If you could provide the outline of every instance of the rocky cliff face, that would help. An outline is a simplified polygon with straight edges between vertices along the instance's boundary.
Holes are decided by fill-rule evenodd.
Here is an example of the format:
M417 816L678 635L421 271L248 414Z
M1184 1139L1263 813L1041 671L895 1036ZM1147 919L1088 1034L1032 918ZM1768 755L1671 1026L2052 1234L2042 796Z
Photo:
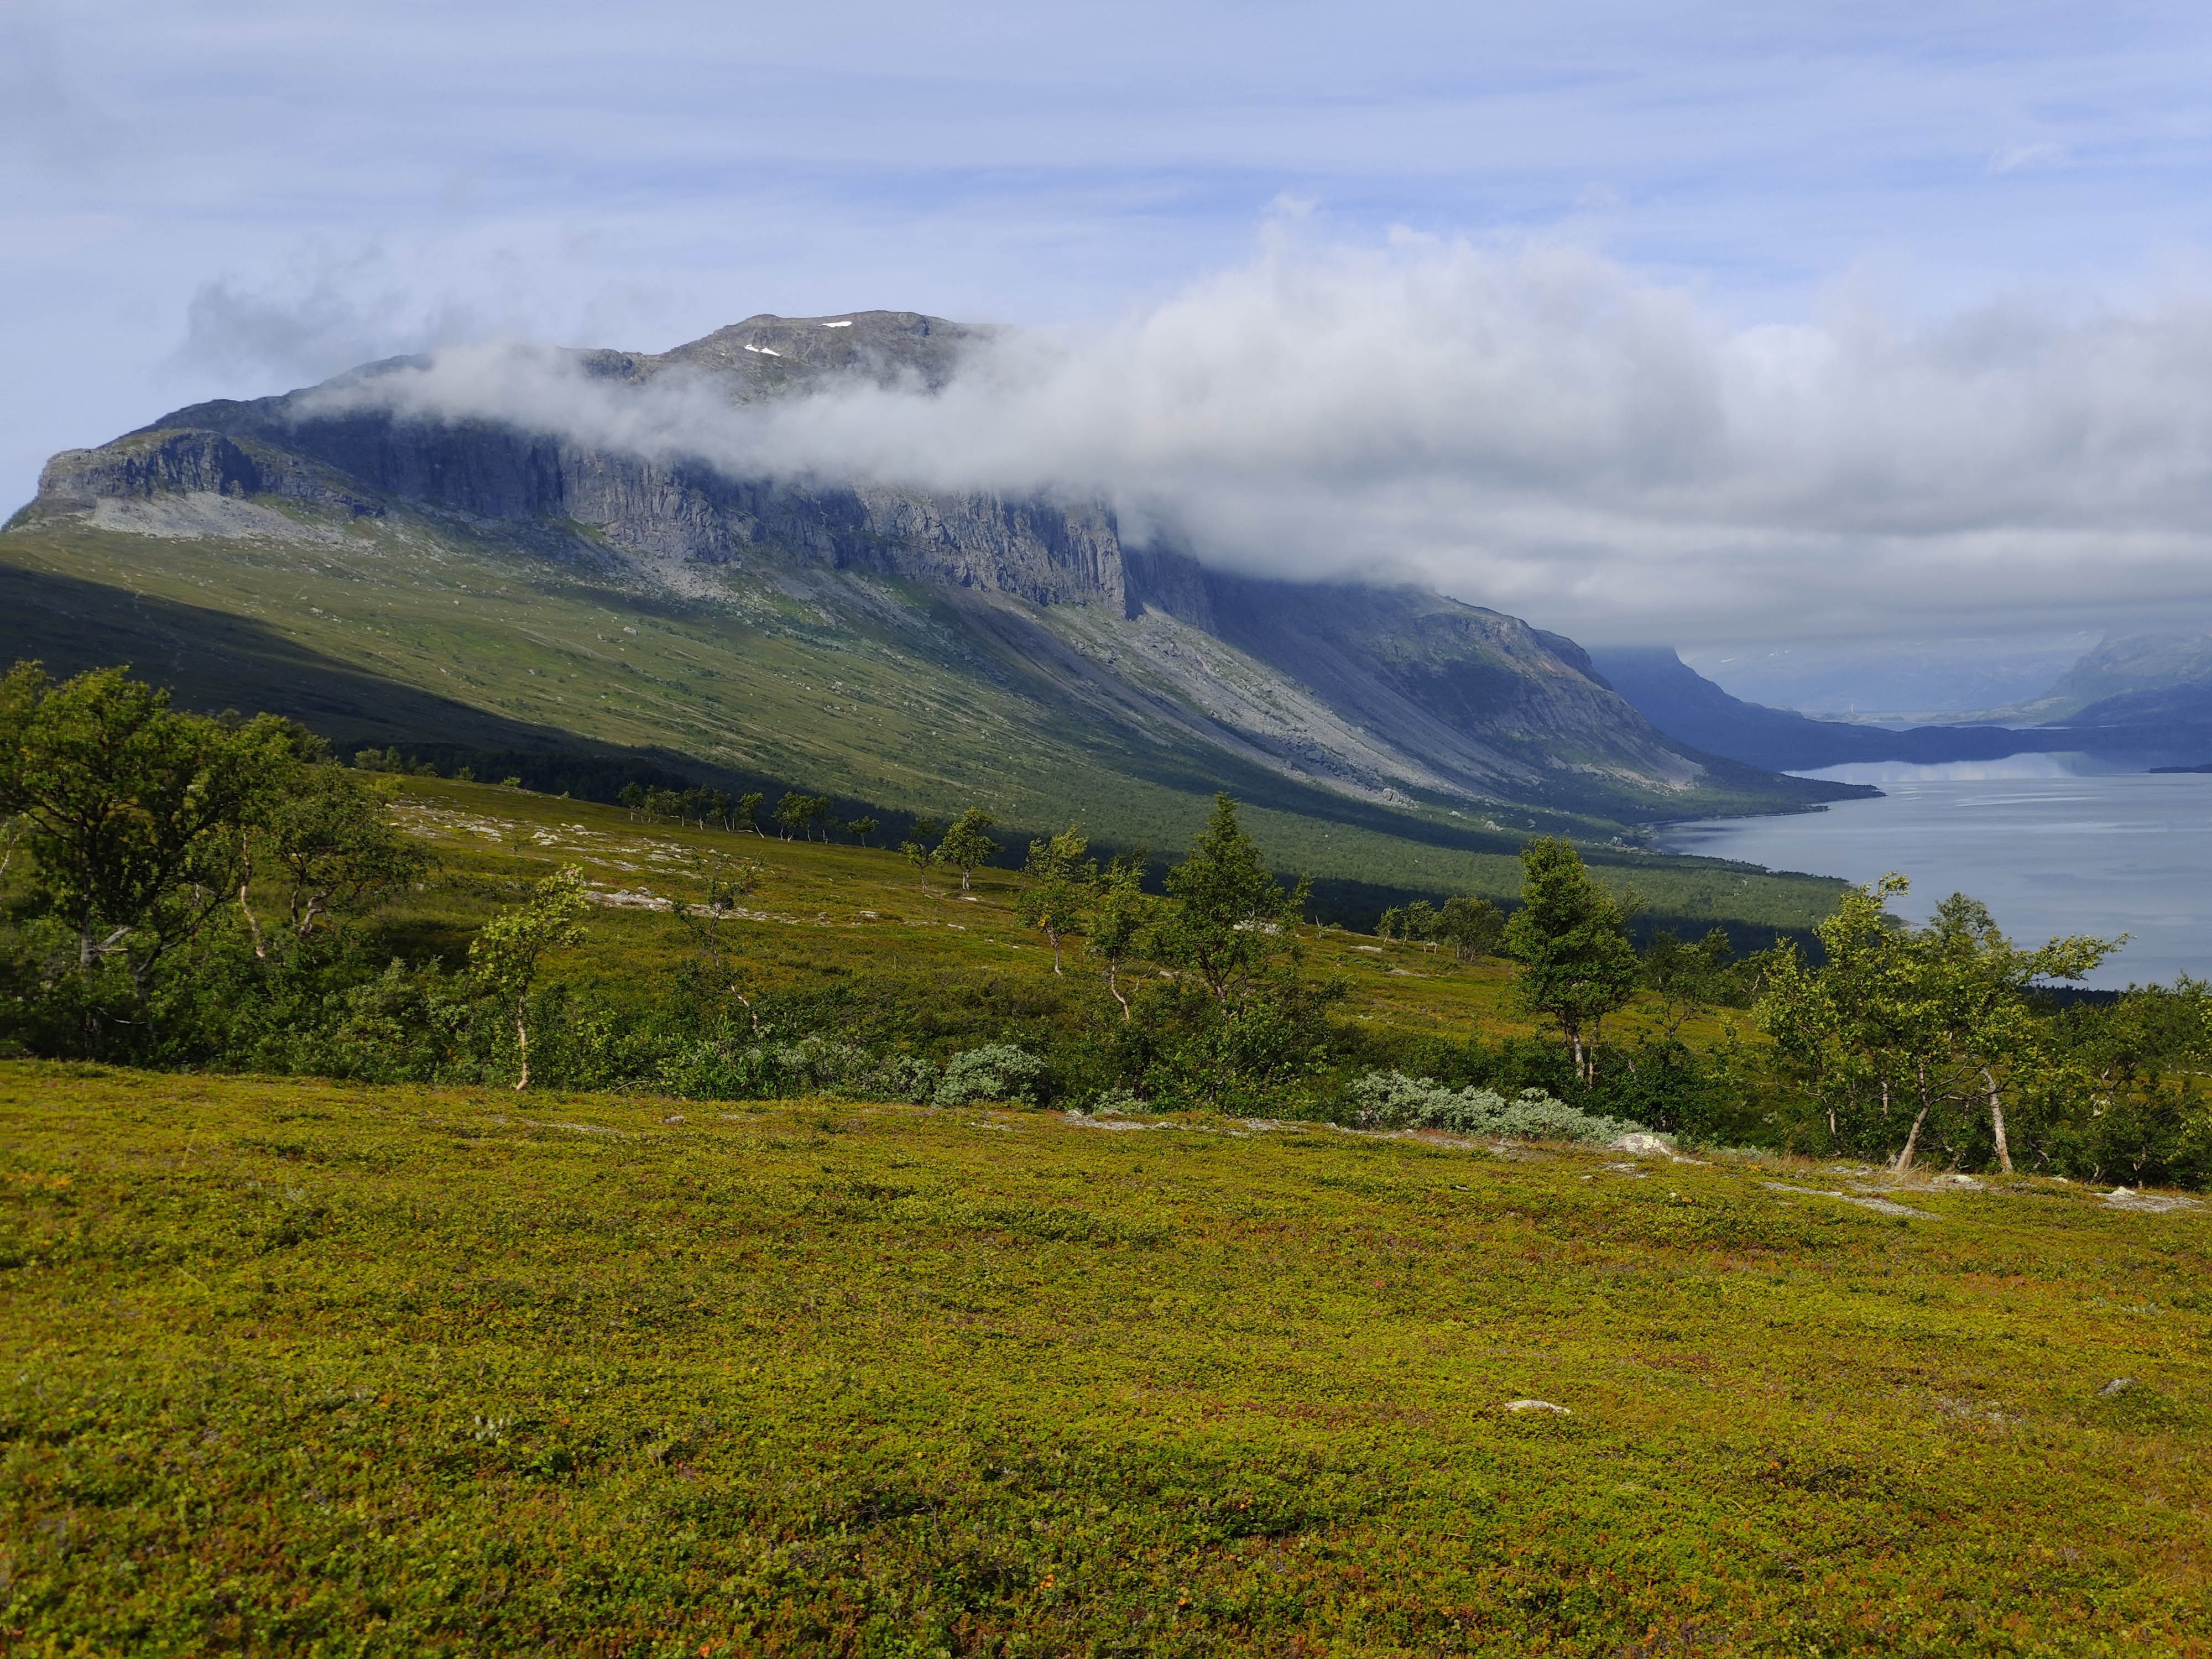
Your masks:
M356 514L379 517L384 507L343 477L276 448L249 441L241 442L216 429L165 427L129 435L95 450L64 451L51 458L41 473L39 496L24 512L31 517L82 512L104 501L132 501L179 495L211 495L236 499L264 496L337 507Z
M561 435L489 422L413 419L374 410L331 414L306 393L191 406L101 448L56 456L29 517L79 514L104 502L171 496L287 500L345 514L464 514L470 534L572 535L579 526L641 573L685 594L822 571L871 573L1044 607L1079 607L1097 623L1074 639L1086 690L1149 662L1150 689L1129 690L1131 708L1184 708L1197 729L1267 756L1285 770L1385 795L1406 787L1466 799L1571 798L1584 785L1663 805L1712 783L1711 764L1664 736L1611 690L1574 644L1500 614L1409 589L1305 586L1213 573L1172 549L1126 547L1111 513L1097 501L916 490L860 482L801 485L684 462L587 447ZM757 317L665 354L579 353L586 374L638 385L675 372L702 376L735 403L803 396L857 376L927 393L955 373L963 352L990 333L907 312L803 319ZM1148 616L1175 626L1114 634Z
M1040 604L1082 603L1126 608L1131 597L1113 516L1098 504L972 493L935 494L866 483L802 489L764 477L732 477L708 466L584 448L555 434L481 422L411 420L378 411L315 414L306 394L189 406L98 451L65 452L47 466L36 508L64 511L157 489L348 500L345 480L375 496L512 521L567 520L592 527L619 548L656 561L726 564L761 558L831 568L852 568L1001 592ZM734 402L793 396L852 374L927 389L942 385L963 347L988 332L904 313L861 313L842 319L753 319L665 354L580 353L588 373L638 384L679 369L714 375Z

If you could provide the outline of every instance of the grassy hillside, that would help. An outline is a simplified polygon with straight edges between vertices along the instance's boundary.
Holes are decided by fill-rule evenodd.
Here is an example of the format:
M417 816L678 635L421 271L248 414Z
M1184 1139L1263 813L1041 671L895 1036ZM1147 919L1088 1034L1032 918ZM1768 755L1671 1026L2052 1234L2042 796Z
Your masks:
M1086 702L1028 663L997 611L978 623L959 595L883 578L820 574L683 600L593 564L588 537L548 530L536 555L473 538L467 526L394 518L307 526L320 540L156 538L64 522L0 534L0 660L38 655L58 671L127 659L194 707L270 708L309 720L344 747L396 742L447 755L570 752L611 769L684 770L703 779L817 791L893 812L988 805L1023 839L1079 818L1101 841L1180 848L1196 829L1213 791L1227 788L1254 808L1249 822L1285 866L1310 872L1335 909L1363 916L1405 892L1510 892L1518 883L1513 852L1529 832L1571 833L1621 865L1670 918L1731 920L1753 928L1800 928L1832 903L1838 884L1606 849L1620 826L1612 819L1519 808L1486 816L1366 800L1301 782L1198 739L1173 720ZM1753 810L1775 804L1715 790L1699 797L1699 811Z
M942 997L954 981L981 996L982 981L1009 981L1055 1000L1071 994L1073 981L1054 975L1044 941L1015 914L1022 880L1011 871L978 871L971 896L958 896L957 872L932 872L927 894L906 860L890 851L635 822L622 810L481 784L413 777L397 781L398 817L437 852L446 879L401 901L380 923L387 942L428 941L459 962L469 932L514 894L517 884L574 862L602 892L584 947L562 958L559 976L616 1001L650 995L691 946L664 907L671 898L696 902L702 894L697 860L719 855L755 857L765 866L760 888L744 903L757 921L736 922L736 942L769 988L824 987L856 975L914 985L923 997ZM1507 1007L1508 966L1494 960L1461 967L1447 951L1326 929L1307 942L1313 971L1348 979L1352 1014L1413 1022L1455 1036L1528 1027ZM1663 891L1694 926L1743 905L1748 878L1689 869ZM1799 877L1805 921L1824 909L1829 885ZM1518 862L1498 858L1495 878L1502 892L1518 891ZM1264 844L1272 825L1266 814L1252 815ZM1640 1029L1632 1012L1621 1035Z
M2203 1207L2146 1213L2057 1182L1868 1191L1863 1173L1777 1164L1673 1163L1204 1121L1120 1132L1047 1115L842 1105L674 1110L666 1101L356 1088L0 1065L0 1624L11 1650L37 1653L1120 1654L2206 1653L2212 1222Z

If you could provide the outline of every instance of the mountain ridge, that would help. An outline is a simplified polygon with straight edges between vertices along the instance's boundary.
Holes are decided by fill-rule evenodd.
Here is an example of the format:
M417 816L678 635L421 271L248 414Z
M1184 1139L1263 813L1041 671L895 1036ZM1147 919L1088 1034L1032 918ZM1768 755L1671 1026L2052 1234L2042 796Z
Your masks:
M2201 716L2212 702L2212 633L2154 632L2127 635L2108 635L2070 666L2045 693L1976 718L2032 724L2096 724L2172 718L2185 709ZM2203 688L2196 696L2186 695L2191 688Z
M2126 693L2081 705L2066 721L2021 726L1990 723L1929 725L1903 730L1822 719L1739 700L1683 663L1672 647L1603 647L1593 654L1595 665L1612 685L1662 732L1697 749L1775 770L1812 770L1844 764L1893 762L1920 763L1997 760L2018 754L2085 752L2106 756L2149 756L2212 750L2212 681Z
M1573 642L1498 612L1410 587L1297 584L1213 570L1172 544L1126 542L1112 510L1098 500L915 489L854 478L793 483L682 456L616 451L535 426L363 408L349 391L410 368L396 359L300 392L190 405L97 448L57 454L0 550L55 572L277 620L331 654L529 723L732 770L819 781L841 793L916 810L973 798L1033 823L1072 810L1107 835L1118 817L1150 836L1225 781L1272 773L1287 789L1333 793L1439 825L1544 823L1601 835L1653 819L1803 808L1861 791L1778 777L1669 739L1620 696ZM733 402L802 396L860 376L928 397L992 331L888 311L817 319L754 318L665 353L571 352L589 374L623 386L683 373Z

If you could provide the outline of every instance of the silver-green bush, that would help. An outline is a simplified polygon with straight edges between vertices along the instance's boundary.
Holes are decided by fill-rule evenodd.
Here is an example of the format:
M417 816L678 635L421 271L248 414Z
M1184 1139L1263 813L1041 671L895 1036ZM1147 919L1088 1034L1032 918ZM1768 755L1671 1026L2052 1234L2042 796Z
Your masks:
M993 1043L957 1054L947 1063L933 1097L939 1106L959 1106L978 1102L1034 1103L1036 1084L1044 1069L1042 1060L1011 1043Z
M1513 1098L1474 1087L1454 1091L1427 1079L1413 1079L1394 1071L1367 1073L1350 1085L1360 1127L1369 1128L1433 1128L1456 1133L1537 1139L1563 1139L1603 1145L1644 1127L1638 1123L1587 1113L1532 1088Z

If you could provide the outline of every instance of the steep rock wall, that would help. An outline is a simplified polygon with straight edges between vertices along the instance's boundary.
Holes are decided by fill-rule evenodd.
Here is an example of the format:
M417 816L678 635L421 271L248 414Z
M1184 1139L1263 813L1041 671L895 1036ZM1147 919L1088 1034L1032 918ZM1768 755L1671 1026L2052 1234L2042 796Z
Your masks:
M58 455L42 481L41 500L50 510L74 510L103 496L142 495L156 489L240 494L306 494L301 456L360 483L364 492L495 520L569 520L597 528L617 546L657 559L726 563L757 555L1007 592L1034 602L1126 605L1127 580L1114 518L1101 504L849 483L805 489L767 478L732 477L704 464L589 450L560 437L490 422L402 420L380 412L299 417L288 398L198 405L101 449Z
M83 511L102 500L148 500L155 496L210 494L235 498L270 495L343 507L357 514L380 515L383 508L367 495L292 454L213 431L160 428L136 433L94 450L65 450L52 457L41 471L38 496L26 511L33 514Z

